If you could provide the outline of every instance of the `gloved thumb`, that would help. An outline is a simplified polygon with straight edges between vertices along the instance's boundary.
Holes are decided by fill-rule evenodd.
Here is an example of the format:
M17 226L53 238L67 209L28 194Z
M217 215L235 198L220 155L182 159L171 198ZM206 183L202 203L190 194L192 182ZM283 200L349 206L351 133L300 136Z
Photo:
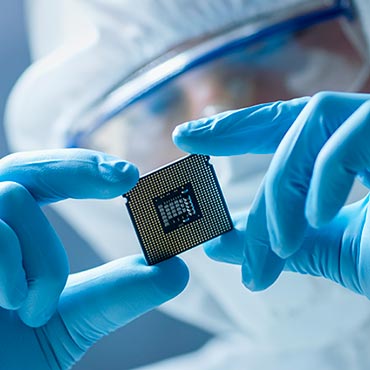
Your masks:
M57 353L57 360L61 369L68 369L86 352L89 347L101 338L145 313L178 295L186 286L188 279L188 271L186 265L177 257L149 267L141 256L131 256L114 261L93 269L70 276L66 288L61 297L58 313L51 319L46 327L37 330L52 333L52 337L39 334L39 338L47 338L47 345L41 342L51 362Z

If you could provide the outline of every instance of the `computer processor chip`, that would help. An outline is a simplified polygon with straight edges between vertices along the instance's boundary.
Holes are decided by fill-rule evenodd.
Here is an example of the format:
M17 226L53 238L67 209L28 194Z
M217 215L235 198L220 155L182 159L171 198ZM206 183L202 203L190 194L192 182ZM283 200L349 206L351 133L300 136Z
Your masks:
M135 187L127 193L123 195L127 200L126 204L147 262L150 266L183 252L232 229L232 222L213 167L210 163L210 157L203 155L189 155L141 177Z

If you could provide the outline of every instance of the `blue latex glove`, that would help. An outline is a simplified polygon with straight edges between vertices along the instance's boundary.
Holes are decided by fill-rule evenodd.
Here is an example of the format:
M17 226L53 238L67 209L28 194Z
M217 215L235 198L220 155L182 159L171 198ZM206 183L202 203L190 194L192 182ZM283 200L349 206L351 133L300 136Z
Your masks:
M188 280L187 267L177 258L152 266L147 266L141 257L127 257L90 270L69 276L68 262L62 244L41 210L40 205L69 198L92 198L107 199L121 195L134 186L138 178L138 171L134 166L117 158L88 150L57 150L14 154L0 160L0 308L0 368L10 370L28 369L33 370L68 369L81 357L90 346L100 338L175 296L183 290Z
M182 149L190 152L215 155L233 155L245 153L275 153L264 181L257 193L246 223L242 218L236 222L236 230L208 243L205 251L216 260L242 265L242 276L244 284L252 290L263 290L274 282L283 269L316 276L323 276L370 298L370 228L368 216L369 196L354 205L343 206L357 174L365 184L369 184L370 152L370 94L320 93L313 97L256 106L232 112L228 112L181 125L174 131L174 141Z

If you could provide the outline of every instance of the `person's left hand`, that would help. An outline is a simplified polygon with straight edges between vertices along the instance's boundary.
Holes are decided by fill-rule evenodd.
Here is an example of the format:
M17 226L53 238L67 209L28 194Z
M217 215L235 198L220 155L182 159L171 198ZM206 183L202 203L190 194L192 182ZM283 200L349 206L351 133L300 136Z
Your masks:
M85 198L106 199L120 196L134 186L138 179L138 171L132 164L106 154L82 149L15 153L0 160L0 355L0 369L15 370L66 370L79 360L91 345L104 336L177 295L185 288L188 278L188 271L184 263L177 257L149 267L141 256L126 257L86 271L68 276L68 262L62 245L54 230L42 212L41 205L70 198L81 199ZM104 222L102 218L102 232L104 232ZM115 246L124 250L124 245Z
M237 221L235 230L207 243L205 247L207 254L215 260L242 265L243 285L252 290L263 290L272 284L284 270L328 278L351 290L370 298L370 229L368 215L370 204L370 195L356 203L343 207L356 175L360 176L365 184L369 184L370 152L370 94L320 93L313 97L260 105L236 111L225 112L215 116L186 123L176 129L173 136L175 142L181 149L194 153L213 155L235 155L247 153L275 153L273 159L251 209L246 223L242 218Z

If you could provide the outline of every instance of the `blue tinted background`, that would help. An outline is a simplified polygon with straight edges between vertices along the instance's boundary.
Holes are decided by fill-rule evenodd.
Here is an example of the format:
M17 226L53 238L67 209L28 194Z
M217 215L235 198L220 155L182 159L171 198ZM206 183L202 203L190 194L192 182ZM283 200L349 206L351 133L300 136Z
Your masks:
M79 370L100 370L104 369L115 370L127 369L178 354L191 351L199 347L209 339L209 334L172 319L157 311L153 311L103 340L92 349L74 369ZM26 69L30 62L27 43L22 0L0 0L0 141L0 155L4 157L8 152L3 127L3 117L6 99L12 87L22 72ZM79 271L100 264L101 260L77 234L59 217L48 208L46 212L51 221L55 226L65 245L70 258L71 271Z

